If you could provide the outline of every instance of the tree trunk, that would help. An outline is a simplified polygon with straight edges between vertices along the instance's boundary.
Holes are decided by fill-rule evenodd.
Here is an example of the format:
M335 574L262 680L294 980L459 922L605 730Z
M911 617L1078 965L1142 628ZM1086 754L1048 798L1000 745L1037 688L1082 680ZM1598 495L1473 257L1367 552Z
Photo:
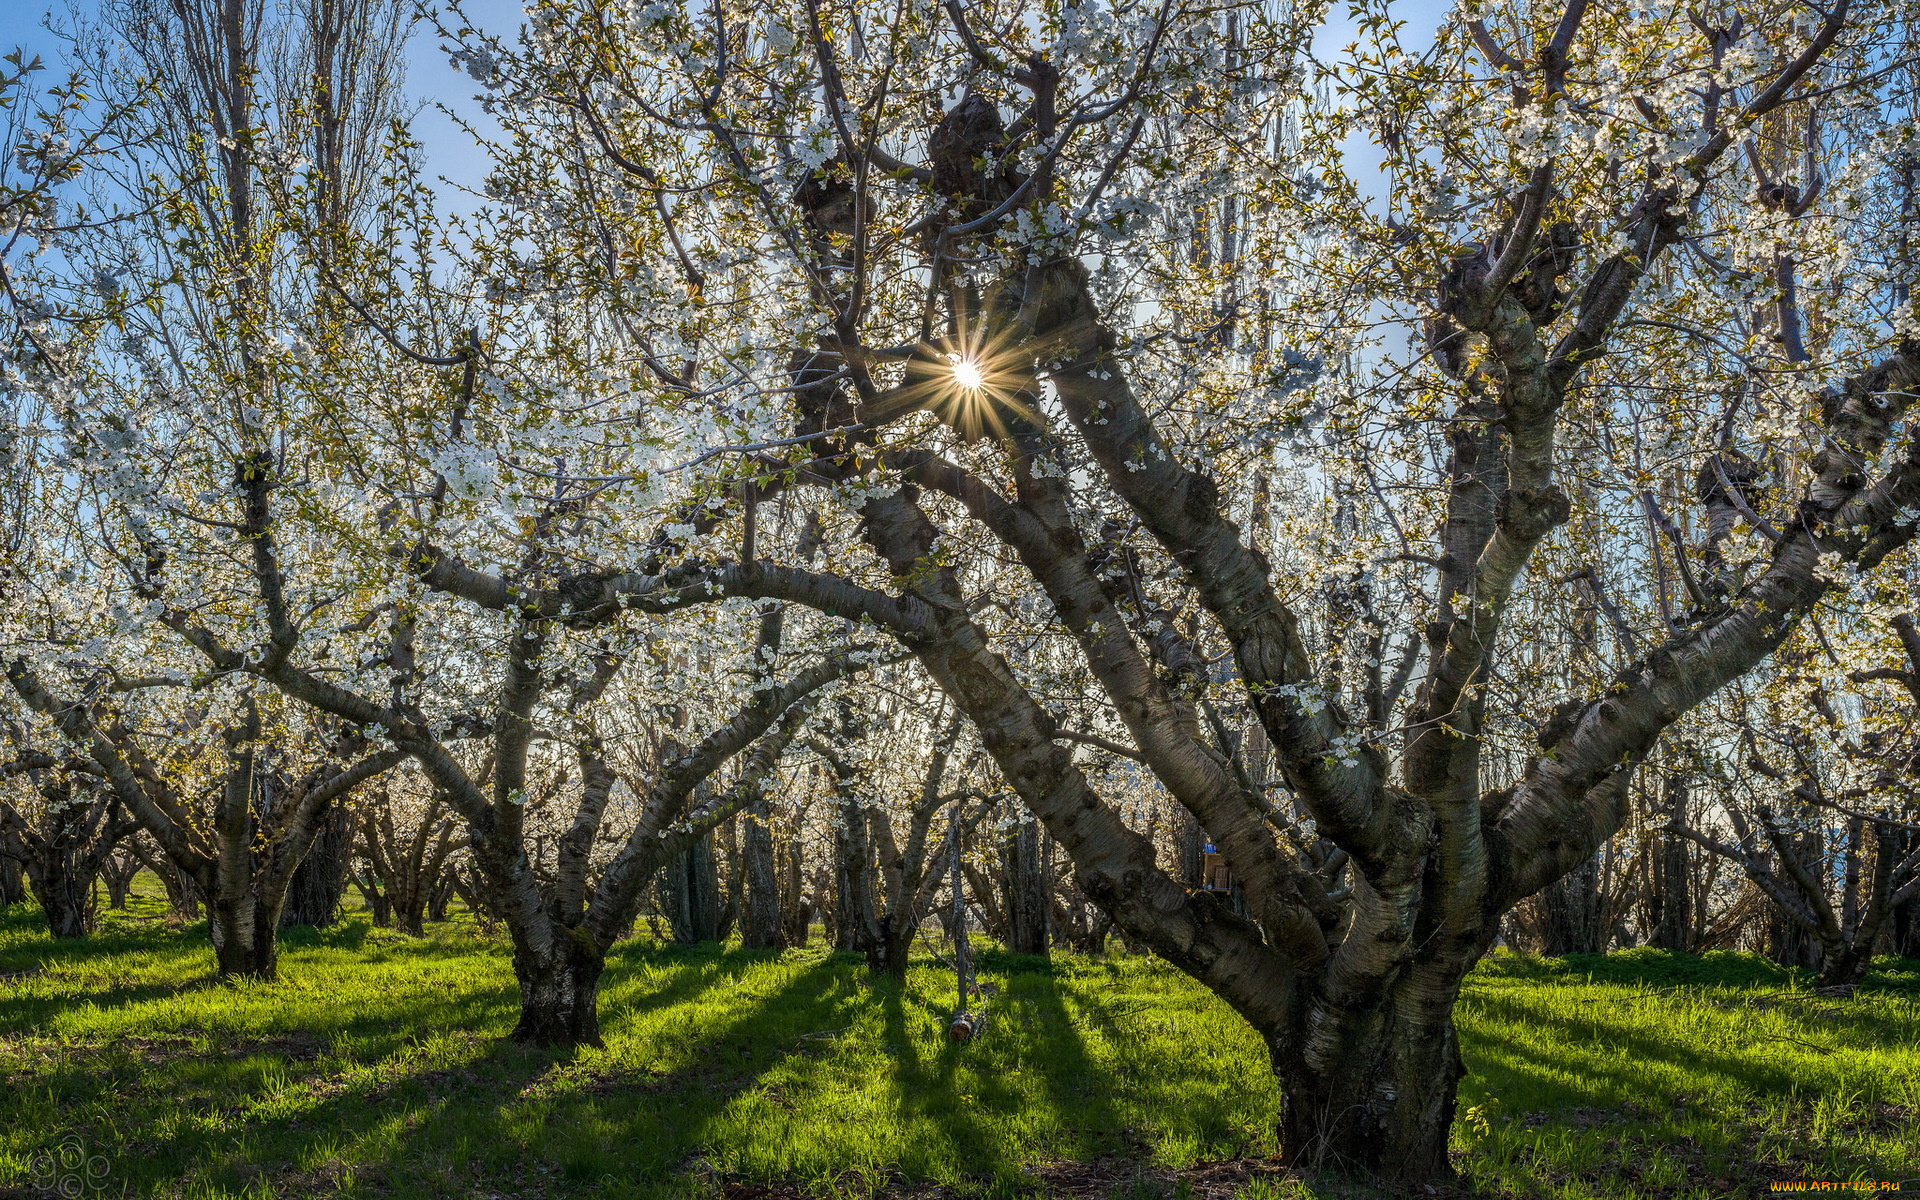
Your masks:
M219 977L223 979L242 978L272 980L277 976L277 945L278 913L255 899L249 891L232 898L217 898L209 903L210 931L215 950Z
M1447 1153L1459 1079L1466 1073L1450 1015L1424 1029L1393 1015L1391 1001L1387 1010L1349 1033L1327 1066L1315 1071L1299 1064L1275 1063L1282 1084L1283 1102L1278 1134L1281 1159L1291 1167L1365 1173L1389 1180L1441 1180L1453 1175ZM1296 1047L1312 1040L1298 1035L1288 1041Z
M352 879L363 898L373 925L378 928L390 928L393 924L393 907L389 896L382 886L382 881L375 877L369 868L353 874Z
M346 886L352 839L352 814L343 806L334 806L327 814L305 857L295 869L279 921L282 928L303 925L325 929L336 921Z
M771 805L763 796L748 807L745 817L741 867L745 891L743 918L741 924L743 946L750 948L785 949L786 939L782 921L780 887L777 877L772 832L770 827Z
M1606 939L1603 916L1605 903L1600 886L1600 867L1596 856L1550 885L1540 895L1544 942L1542 953L1552 958L1575 953L1595 954L1605 951Z
M719 913L714 940L725 941L741 919L744 899L744 874L742 866L737 818L729 818L716 829L713 836L715 846L724 853L716 855L716 868L724 860L724 872L716 870L716 890L720 896Z
M1674 952L1692 952L1697 944L1693 916L1696 910L1691 887L1691 859L1686 838L1665 829L1656 836L1649 863L1651 869L1645 904L1647 941L1653 948ZM1684 773L1676 772L1666 775L1661 810L1668 821L1690 826L1693 818L1688 810L1691 783Z
M811 898L804 889L805 863L803 840L797 836L788 839L785 847L776 847L776 867L779 879L780 906L785 944L793 948L805 948L810 938L810 928L815 909Z
M913 937L916 929L908 912L890 912L885 920L876 922L863 947L869 971L876 975L884 975L898 982L904 982L910 961Z
M1911 959L1920 958L1920 898L1896 906L1890 916L1890 952L1894 955Z
M1872 952L1870 947L1854 944L1843 944L1826 948L1820 958L1818 982L1821 986L1843 986L1857 984L1863 979L1871 964Z
M14 858L0 854L0 910L22 902L26 897L23 874L20 863Z
M1691 919L1695 909L1689 890L1691 862L1686 840L1673 833L1661 833L1655 850L1653 887L1649 905L1651 920L1650 944L1657 949L1676 952L1690 952L1696 947Z
M522 995L521 1017L510 1038L517 1042L544 1047L603 1046L597 1019L598 985L605 966L604 958L585 929L568 930L549 954L540 956L516 946L513 965Z
M874 915L872 856L867 812L844 791L839 802L839 818L835 831L835 867L833 917L835 950L869 953L877 925Z
M803 894L795 905L788 911L787 934L787 945L792 948L804 949L809 945L813 915L813 903L811 898Z
M983 874L971 863L963 861L962 868L967 890L980 912L982 929L991 937L1005 944L1009 941L1006 914L998 899L998 889L990 878Z
M679 944L694 944L718 940L720 919L720 899L717 867L712 836L708 834L697 839L685 853L670 860L662 870L660 892L674 941Z
M30 867L28 874L34 896L39 901L51 936L56 939L82 939L94 931L96 920L96 903L91 872L85 870L79 856L70 854L50 854Z
M1007 922L1007 950L1016 954L1045 956L1049 953L1047 922L1047 891L1040 853L1040 836L1038 823L1029 818L1006 838L1003 848Z
M424 902L403 905L394 907L392 919L394 928L399 932L412 937L424 937Z
M411 865L404 862L396 868L397 876L387 881L386 899L394 929L409 936L419 937L424 935L424 921L428 898L424 881Z
M131 884L140 869L139 860L124 852L116 852L101 862L100 875L107 888L109 908L116 910L124 910L130 894Z

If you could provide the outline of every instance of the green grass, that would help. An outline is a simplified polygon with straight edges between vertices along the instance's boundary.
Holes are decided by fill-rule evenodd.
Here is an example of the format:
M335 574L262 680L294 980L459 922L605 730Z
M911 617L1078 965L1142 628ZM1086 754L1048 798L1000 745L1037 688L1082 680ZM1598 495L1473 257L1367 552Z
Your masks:
M34 1155L72 1136L105 1161L107 1194L182 1196L867 1196L879 1194L1326 1197L1366 1194L1350 1185L1261 1174L1279 1098L1257 1037L1197 985L1149 958L1035 960L984 954L983 977L998 985L981 1039L961 1048L943 1038L953 979L930 957L898 988L874 984L851 956L626 945L612 954L601 1003L607 1049L559 1057L503 1043L516 1011L506 951L460 922L417 941L370 929L358 915L331 931L288 938L277 984L215 985L203 926L166 930L150 896L83 945L53 946L30 905L0 915L0 974L42 967L41 974L0 983L0 1195L29 1182ZM1587 960L1493 959L1473 976L1459 1013L1470 1076L1455 1132L1465 1196L1618 1197L1763 1195L1767 1179L1920 1177L1920 963L1886 964L1859 998L1823 1000L1800 977L1742 956L1677 957L1639 953Z

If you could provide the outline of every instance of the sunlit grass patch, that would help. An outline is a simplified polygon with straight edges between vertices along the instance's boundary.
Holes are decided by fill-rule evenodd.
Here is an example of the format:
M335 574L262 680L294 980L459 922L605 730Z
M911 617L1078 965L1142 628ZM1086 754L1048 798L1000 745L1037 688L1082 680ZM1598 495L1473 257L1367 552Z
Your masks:
M197 1197L712 1196L1039 1195L1329 1197L1369 1194L1355 1185L1281 1177L1265 1165L1280 1101L1260 1040L1227 1008L1181 974L1147 958L1028 960L984 952L983 976L995 986L980 1039L961 1048L944 1037L954 979L936 958L918 960L903 987L873 981L854 956L626 944L612 955L601 1002L607 1047L564 1057L507 1044L517 998L504 947L457 923L412 940L371 929L356 915L335 930L289 938L278 983L215 984L203 927L168 930L154 909L112 916L100 938L55 947L26 908L0 916L0 971L41 970L0 989L0 1186L20 1182L32 1153L72 1136L111 1160L115 1194ZM1913 964L1889 963L1853 998L1821 996L1803 978L1752 958L1625 955L1589 960L1492 959L1471 979L1459 1013L1469 1067L1455 1133L1464 1196L1705 1197L1764 1193L1766 1179L1920 1176L1920 1026Z
M1920 1176L1920 1012L1910 964L1890 964L1853 997L1822 996L1805 977L1748 955L1671 956L1637 950L1603 959L1530 960L1502 955L1483 965L1470 980L1459 1011L1464 1047L1474 1073L1463 1086L1455 1141L1470 1151L1463 1161L1478 1184L1493 1194L1566 1197L1759 1195L1771 1179L1899 1179Z

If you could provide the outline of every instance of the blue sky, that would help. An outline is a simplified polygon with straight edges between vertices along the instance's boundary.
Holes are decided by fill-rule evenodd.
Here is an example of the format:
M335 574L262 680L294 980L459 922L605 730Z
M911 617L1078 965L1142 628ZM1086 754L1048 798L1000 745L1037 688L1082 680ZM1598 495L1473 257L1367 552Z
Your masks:
M471 79L451 66L430 28L417 27L408 50L408 94L427 105L415 120L414 129L426 150L430 172L462 185L477 188L486 171L486 157L473 146L470 138L433 105L444 104L473 118L479 118L478 107L471 99L476 87ZM66 42L46 27L49 11L57 28L72 29L74 13L84 18L96 11L96 0L54 0L0 0L0 54L19 46L42 57L51 68L59 65ZM468 17L490 32L508 35L519 27L522 11L520 0L466 0Z
M426 149L429 171L460 185L477 188L486 170L485 158L458 127L433 105L444 105L483 122L473 101L474 81L451 66L432 31L421 26L413 35L409 52L408 90L415 99L427 103L415 121L415 132ZM74 12L84 17L94 11L98 0L0 0L0 54L19 45L55 64L61 59L63 41L44 27L47 12L53 12L59 25L71 27ZM489 32L511 37L521 24L521 0L466 0L467 17ZM1410 43L1422 44L1449 7L1449 0L1398 0L1395 14L1409 20ZM1355 26L1337 4L1315 40L1322 54L1334 53L1354 36ZM1352 166L1358 168L1369 158L1364 152ZM461 207L449 197L448 207Z

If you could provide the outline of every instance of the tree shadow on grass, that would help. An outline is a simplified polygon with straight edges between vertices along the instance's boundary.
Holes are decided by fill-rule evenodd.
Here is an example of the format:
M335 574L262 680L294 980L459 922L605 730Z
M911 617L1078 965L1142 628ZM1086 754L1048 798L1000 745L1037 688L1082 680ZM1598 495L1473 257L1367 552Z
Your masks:
M980 1005L978 1036L967 1044L954 1043L944 1036L953 1000L943 992L933 999L888 982L876 982L893 1100L901 1133L884 1171L903 1176L908 1186L948 1180L954 1173L991 1195L1028 1194L1041 1185L1030 1170L1042 1160L1090 1160L1140 1149L1111 1101L1118 1081L1091 1053L1046 959L999 954L981 956L982 970L1004 971L1000 991Z
M0 1034L18 1034L46 1028L58 1016L82 1004L94 1009L107 1010L171 999L184 993L212 986L217 980L212 970L171 983L109 985L103 988L58 973L11 984L0 982Z
M359 1178L410 1195L465 1195L481 1188L517 1188L532 1180L581 1186L611 1176L626 1181L665 1180L704 1149L699 1136L728 1104L782 1058L802 1051L782 1043L786 1025L833 1020L845 1009L835 970L820 966L802 969L750 1011L673 1046L642 1049L624 1034L637 1015L685 1004L704 992L740 981L727 956L697 955L664 986L631 998L611 997L601 1010L608 1051L555 1052L476 1037L462 1056L409 1070L389 1071L371 1093L360 1089L303 1109L296 1118L305 1137L268 1118L245 1140L284 1145L293 1167L327 1145ZM680 1064L668 1070L646 1065L659 1048ZM765 1009L778 1010L783 1029L763 1029ZM634 956L662 964L662 955ZM300 1186L295 1169L285 1183Z
M1572 1165L1557 1143L1591 1147L1580 1155L1597 1171L1614 1172L1633 1183L1642 1163L1658 1150L1688 1173L1688 1183L1712 1190L1731 1177L1795 1179L1844 1176L1853 1171L1888 1180L1911 1168L1873 1145L1876 1121L1888 1133L1911 1122L1912 1114L1877 1101L1869 1104L1842 1085L1839 1095L1861 1111L1848 1121L1865 1139L1843 1154L1828 1136L1814 1134L1812 1113L1830 1089L1789 1067L1714 1051L1682 1032L1654 1032L1598 1017L1563 1018L1510 999L1479 997L1475 1006L1500 1020L1560 1034L1550 1047L1467 1032L1464 1045L1473 1071L1462 1090L1462 1107L1487 1100L1506 1100L1505 1127L1496 1137L1512 1162L1484 1165L1489 1181L1542 1167L1565 1170ZM1654 1061L1676 1066L1700 1082L1694 1087L1647 1070ZM1862 1030L1877 1024L1869 1013L1854 1022ZM1763 1180L1751 1192L1765 1192Z
M608 1050L551 1063L514 1092L499 1089L462 1112L444 1107L381 1164L389 1171L438 1155L444 1146L465 1147L454 1158L476 1162L490 1182L503 1183L531 1171L555 1171L571 1186L616 1176L623 1182L663 1182L711 1149L707 1136L732 1102L785 1060L807 1054L806 1033L844 1022L858 995L846 988L846 968L832 964L803 965L770 991L756 992L750 1005L735 1017L700 1028L685 1042L665 1028L640 1041L627 1034L642 1014L682 1006L702 992L746 983L745 973L726 969L750 964L754 958L726 955L704 972L685 971L662 988L607 1010ZM488 1153L493 1145L516 1145L508 1154Z
M199 936L174 930L154 932L117 922L84 939L54 940L33 925L40 919L37 907L17 904L0 917L0 978L0 998L0 1032L17 1033L45 1027L62 1013L80 1004L107 1010L170 997L211 984L215 977L211 944L200 925ZM136 980L118 960L131 955L142 961L141 976L165 973L165 980Z
M1111 1097L1124 1085L1094 1060L1048 962L1046 971L1006 975L1006 987L998 1002L1007 1012L1003 1028L1018 1020L1021 1033L1032 1044L1042 1084L1053 1109L1062 1122L1061 1133L1066 1140L1057 1149L1065 1156L1084 1162L1107 1154L1136 1153L1141 1147L1129 1135ZM1088 1005L1090 1018L1105 1025L1110 1036L1123 1041L1126 1037L1103 1008Z
M410 1195L468 1195L479 1179L590 1179L640 1168L660 1177L690 1154L687 1133L753 1078L756 1059L733 1052L750 1014L683 1047L677 1071L652 1070L616 1058L622 1027L644 1012L686 1003L737 978L723 956L706 956L640 996L615 996L601 1011L616 1053L549 1051L506 1042L518 996L511 983L444 996L431 986L387 994L374 1006L348 1002L329 1013L292 1007L283 1021L246 1014L236 1020L249 1036L218 1040L205 1035L115 1038L95 1053L66 1057L30 1084L61 1107L56 1117L71 1128L89 1113L117 1110L104 1135L91 1121L87 1132L115 1151L135 1192L173 1184L191 1174L213 1189L243 1190L265 1177L285 1196L330 1192L350 1178ZM833 981L803 972L768 1002L795 1010L796 1020L814 1019ZM634 967L616 955L607 975L615 993ZM666 956L636 956L669 966ZM142 1142L164 1128L160 1144Z
M1675 988L1782 989L1808 991L1816 985L1814 972L1783 966L1753 952L1718 950L1692 954L1638 947L1606 954L1572 954L1556 958L1509 952L1490 955L1474 971L1479 980L1519 979L1542 982L1590 982ZM1877 959L1858 989L1864 992L1920 992L1920 960L1883 957Z
M993 1053L984 1040L1001 1036L999 1027L982 1028L979 1041L963 1044L949 1040L943 1032L952 1014L950 1008L915 996L908 989L889 981L875 985L881 1008L884 1043L890 1059L890 1091L905 1130L928 1126L937 1131L942 1144L927 1145L912 1137L896 1149L895 1160L885 1165L917 1179L938 1172L941 1158L948 1158L960 1172L971 1175L1013 1174L1015 1164L995 1122L985 1119L987 1114L1007 1111L1021 1100L1002 1070L968 1071L969 1059ZM940 1040L929 1045L924 1033L931 1027ZM910 1017L909 1004L919 1009L917 1022ZM965 1069L969 1077L963 1086L960 1076Z
M1691 1072L1715 1076L1749 1093L1794 1097L1808 1092L1807 1075L1782 1063L1756 1061L1753 1057L1716 1050L1685 1033L1684 1023L1656 1029L1607 1019L1600 1005L1588 1005L1585 1016L1571 1017L1543 1011L1514 997L1482 994L1472 1000L1475 1012L1499 1021L1559 1032L1558 1053L1591 1047L1604 1052L1605 1062L1598 1053L1579 1067L1580 1077L1605 1079L1623 1095L1644 1093L1650 1084L1645 1070L1636 1065L1654 1061L1672 1064ZM1890 1011L1827 1005L1817 1010L1824 1023L1823 1035L1842 1034L1846 1041L1832 1046L1790 1035L1770 1035L1762 1040L1796 1044L1819 1053L1838 1053L1911 1040L1911 1022ZM1467 1032L1469 1048L1480 1050L1490 1045L1487 1036ZM1798 1018L1808 1016L1791 998L1779 1004ZM1526 1053L1510 1043L1501 1047L1511 1053Z

